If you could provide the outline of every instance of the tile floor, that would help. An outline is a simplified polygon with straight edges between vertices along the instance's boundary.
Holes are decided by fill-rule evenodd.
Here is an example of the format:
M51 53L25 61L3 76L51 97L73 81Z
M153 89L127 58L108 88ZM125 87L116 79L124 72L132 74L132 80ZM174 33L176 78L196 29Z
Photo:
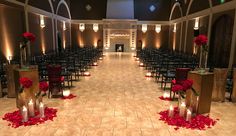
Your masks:
M158 84L151 80L145 80L145 70L139 67L130 53L109 53L99 64L100 65L90 70L92 75L91 77L82 77L80 82L73 83L75 87L71 89L72 93L77 95L77 97L71 100L49 99L45 98L44 101L49 107L54 107L58 109L58 117L52 122L50 121L37 126L21 127L16 129L7 126L7 122L0 119L0 136L68 136L66 135L75 136L190 136L236 136L236 104L226 102L224 103L212 103L212 107L210 115L214 118L219 118L220 120L214 127L205 131L200 131L184 129L174 130L174 127L168 126L161 121L159 121L159 116L157 113L168 108L170 103L170 102L161 100L158 97L162 95L163 93ZM11 112L16 109L15 103L15 99L1 98L0 101L0 118L7 112ZM176 104L176 102L171 102L172 103Z

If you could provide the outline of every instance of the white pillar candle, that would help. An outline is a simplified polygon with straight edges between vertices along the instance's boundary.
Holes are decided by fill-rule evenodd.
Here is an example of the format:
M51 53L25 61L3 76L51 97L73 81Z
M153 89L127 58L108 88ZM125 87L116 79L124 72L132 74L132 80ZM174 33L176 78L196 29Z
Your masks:
M179 109L179 114L182 118L184 116L185 112L186 106L185 102L182 102Z
M28 111L26 107L24 106L23 105L22 112L22 120L23 122L27 122L28 120Z
M186 121L191 121L192 113L188 108L187 112Z
M44 104L41 102L40 101L39 107L40 117L43 118L44 116Z
M163 93L163 98L166 99L164 98L169 98L169 94L166 92Z
M29 114L32 118L35 114L34 111L34 104L32 98L28 104Z
M63 95L64 97L68 97L70 94L70 90L63 90Z
M172 105L170 105L168 116L171 117L173 117L174 113L174 109Z

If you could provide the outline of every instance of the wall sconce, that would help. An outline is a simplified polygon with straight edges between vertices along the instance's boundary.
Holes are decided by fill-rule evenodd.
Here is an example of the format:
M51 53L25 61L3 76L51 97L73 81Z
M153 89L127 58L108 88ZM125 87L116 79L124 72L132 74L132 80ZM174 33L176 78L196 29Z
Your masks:
M96 22L94 25L93 23L93 29L96 33L99 29L99 26Z
M84 23L80 23L79 25L79 29L82 33L85 29L85 24Z
M10 65L13 58L12 56L8 56L8 62Z
M142 32L145 33L146 33L147 29L147 24L142 24Z
M66 28L66 24L64 20L63 22L63 29L65 32Z
M176 23L174 23L173 33L174 32L175 34L176 30Z
M158 23L155 27L155 29L156 33L160 33L161 29L161 25L159 24Z
M198 30L199 28L199 18L197 18L195 19L194 30Z
M40 15L40 27L43 28L45 27L45 23L44 16L42 15Z

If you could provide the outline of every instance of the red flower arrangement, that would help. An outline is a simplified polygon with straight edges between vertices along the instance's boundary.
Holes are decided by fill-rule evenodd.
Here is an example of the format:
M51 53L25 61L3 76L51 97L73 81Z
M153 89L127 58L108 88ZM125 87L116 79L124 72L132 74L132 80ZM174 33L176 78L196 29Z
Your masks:
M183 90L187 90L192 88L193 82L193 80L189 79L185 80L182 82L182 84Z
M199 47L207 44L208 38L204 35L200 35L198 36L194 39L194 43L198 46L199 46Z
M33 82L32 80L26 77L23 77L19 79L19 81L23 88L30 88L32 86Z
M21 43L22 43L20 48L22 48L22 49L26 47L28 42L34 42L36 38L35 35L29 32L26 32L22 34L23 39Z
M178 130L180 127L190 129L205 130L206 128L210 128L216 124L216 120L220 120L218 119L214 120L209 117L210 116L197 115L194 117L192 117L190 122L185 120L183 117L179 116L179 112L178 107L175 107L174 109L174 113L173 117L169 117L169 110L162 111L159 113L160 117L159 121L160 120L161 120L168 124L168 125L175 126L174 130Z
M39 87L40 91L35 95L37 99L42 93L42 97L46 96L46 93L49 87L48 83L44 81L43 81L39 83Z
M173 86L172 89L173 92L184 91L183 86L178 84L177 84Z
M202 47L203 49L203 51L207 52L208 50L208 48L206 44L207 44L208 40L207 36L203 35L201 35L197 36L194 40L194 42L198 47Z
M46 93L49 87L48 83L44 81L43 81L39 83L39 88L42 92Z
M11 122L7 125L13 127L13 128L17 128L21 126L28 126L41 124L49 120L53 121L53 118L58 116L55 114L57 113L57 109L45 107L45 111L44 112L45 116L46 117L42 118L37 117L39 115L39 111L35 112L36 117L32 117L31 116L27 122L22 122L22 116L20 110L15 111L11 113L6 113L2 119Z
M31 42L34 42L36 38L35 35L29 32L26 32L22 34L24 38Z

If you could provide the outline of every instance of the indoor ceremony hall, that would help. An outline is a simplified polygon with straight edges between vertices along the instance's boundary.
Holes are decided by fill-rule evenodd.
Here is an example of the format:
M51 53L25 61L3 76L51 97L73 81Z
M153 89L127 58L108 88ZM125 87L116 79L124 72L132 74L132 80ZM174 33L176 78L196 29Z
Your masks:
M236 0L0 0L0 136L236 136Z

